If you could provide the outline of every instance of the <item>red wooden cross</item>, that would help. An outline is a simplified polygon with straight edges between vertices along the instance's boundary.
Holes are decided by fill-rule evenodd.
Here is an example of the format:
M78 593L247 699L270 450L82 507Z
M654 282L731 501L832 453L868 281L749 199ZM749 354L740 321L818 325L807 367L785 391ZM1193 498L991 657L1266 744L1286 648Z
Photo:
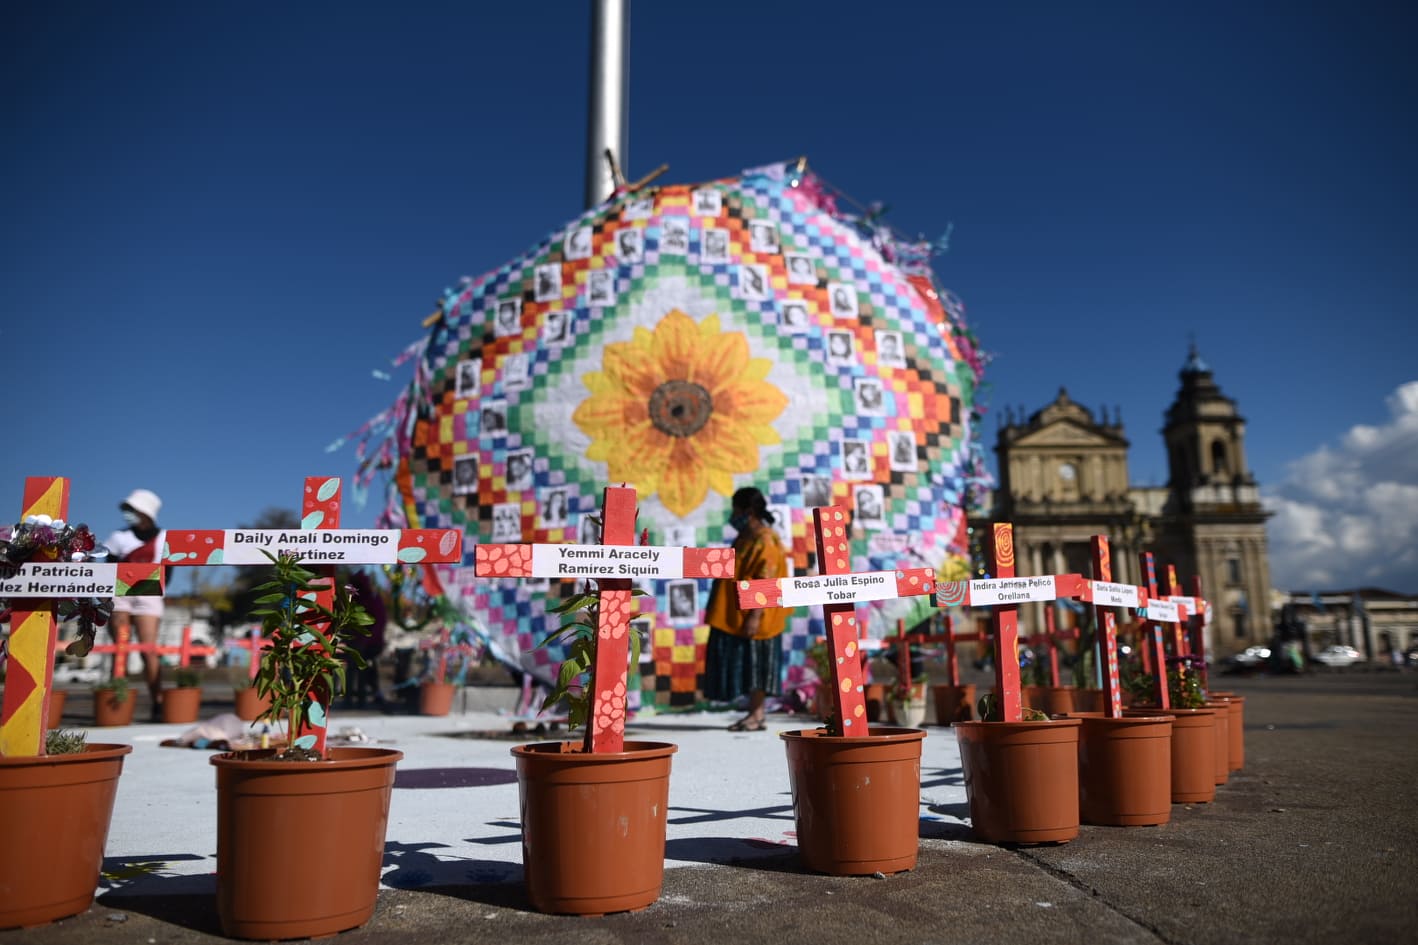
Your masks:
M178 667L186 668L190 665L192 657L214 655L217 651L215 647L194 645L192 641L192 630L190 626L185 626L182 631L181 643L176 646L170 645L131 643L129 628L125 627L116 632L114 644L94 645L90 652L96 654L114 654L111 670L111 677L116 679L126 675L127 656L132 653L153 652L159 655L178 655Z
M0 715L0 756L31 757L43 755L58 631L56 619L57 597L157 596L162 594L162 569L155 563L120 563L60 562L52 551L43 550L39 558L0 573L0 598L23 601L23 606L12 609L3 705ZM21 522L31 516L46 516L51 520L68 520L69 479L58 477L28 477L24 489Z
M860 658L855 603L934 593L935 577L931 568L915 568L884 572L851 572L846 513L839 506L813 509L819 575L739 582L739 607L745 609L822 605L831 661L833 705L844 737L868 737L863 670Z
M629 552L619 546L634 546L637 499L633 487L607 487L603 494L602 546L535 544L479 544L475 550L475 575L490 578L532 578L595 579L599 603L595 656L591 674L592 698L583 750L600 753L623 752L629 675L629 632L633 598L631 578L615 577L633 565L639 576L657 580L680 578L733 578L734 552L727 548L681 548L636 546Z
M232 565L269 565L267 554L295 554L303 564L320 575L316 603L328 608L332 605L334 576L336 565L429 562L453 563L461 560L461 532L452 529L342 530L339 525L342 502L341 478L335 477L307 477L304 485L300 529L169 530L162 563L183 566ZM296 735L296 745L324 755L330 693L313 691L309 694L305 722Z
M1204 690L1209 690L1209 670L1206 658L1205 628L1207 621L1207 604L1203 598L1202 578L1198 575L1192 578L1192 595L1195 605L1190 612L1190 618L1187 624L1192 650L1200 661L1201 685Z
M1092 536L1091 545L1094 580L1089 583L1089 598L1094 602L1096 640L1095 645L1099 665L1105 668L1102 678L1107 717L1121 719L1122 713L1115 617L1112 609L1116 606L1129 606L1136 608L1141 605L1136 586L1113 584L1109 542L1105 536Z
M1188 647L1184 629L1188 621L1188 615L1196 611L1195 602L1180 596L1182 588L1178 580L1175 565L1168 564L1166 571L1166 587L1163 595L1179 605L1179 621L1172 629L1172 655L1179 658L1188 654Z
M1141 571L1144 577L1147 594L1146 621L1143 626L1141 645L1152 667L1153 683L1153 700L1162 709L1170 709L1170 698L1166 675L1165 649L1163 641L1161 623L1169 617L1174 624L1178 615L1178 608L1174 603L1157 599L1157 587L1154 557L1151 552L1142 552L1140 556Z

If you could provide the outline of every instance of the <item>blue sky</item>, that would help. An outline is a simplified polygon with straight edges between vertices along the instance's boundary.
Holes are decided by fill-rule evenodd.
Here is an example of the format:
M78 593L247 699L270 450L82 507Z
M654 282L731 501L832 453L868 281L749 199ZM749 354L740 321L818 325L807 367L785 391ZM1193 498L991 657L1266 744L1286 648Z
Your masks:
M629 177L668 162L667 182L704 180L803 154L824 179L860 201L883 201L897 230L934 237L953 225L950 251L936 265L941 282L964 299L972 326L995 358L986 376L995 410L1043 407L1063 384L1085 406L1123 408L1136 484L1166 481L1160 429L1191 336L1248 422L1248 459L1274 509L1272 561L1277 587L1377 585L1418 592L1418 386L1418 323L1411 311L1418 206L1414 10L1399 4L1064 4L640 3L632 4ZM371 375L413 339L443 287L497 266L582 209L589 15L586 3L10 3L0 35L1 336L10 369L0 474L17 512L24 475L68 475L74 482L73 515L104 533L118 525L116 502L135 485L160 493L167 526L231 527L270 506L296 507L304 475L353 473L354 454L323 449L393 400L407 375L383 383ZM369 525L374 507L346 513L346 525Z

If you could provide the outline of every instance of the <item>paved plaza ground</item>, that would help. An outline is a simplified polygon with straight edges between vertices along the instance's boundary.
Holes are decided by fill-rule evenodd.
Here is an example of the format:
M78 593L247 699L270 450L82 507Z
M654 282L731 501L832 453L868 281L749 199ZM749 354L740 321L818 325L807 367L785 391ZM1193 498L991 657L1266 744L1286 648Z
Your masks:
M1223 686L1246 696L1247 765L1207 805L1174 805L1170 824L1147 828L1083 827L1079 839L1064 845L1007 849L973 841L953 731L931 726L923 747L920 863L913 871L883 878L836 878L805 873L798 864L784 748L774 733L807 726L802 717L772 716L768 733L728 733L726 712L643 716L632 726L634 738L674 742L664 896L642 912L589 919L538 915L523 895L514 764L504 737L511 720L493 710L512 703L512 690L469 689L468 710L445 718L347 713L334 719L333 730L354 726L375 742L403 750L392 806L379 907L368 926L339 936L341 943L447 942L612 943L1051 943L1255 943L1411 942L1418 931L1418 673L1359 671L1296 677L1226 678ZM93 731L91 740L134 744L121 780L100 896L87 914L37 929L0 932L0 945L199 943L221 941L214 911L215 792L208 752L159 746L184 726L139 725ZM71 721L87 717L81 701L66 712Z

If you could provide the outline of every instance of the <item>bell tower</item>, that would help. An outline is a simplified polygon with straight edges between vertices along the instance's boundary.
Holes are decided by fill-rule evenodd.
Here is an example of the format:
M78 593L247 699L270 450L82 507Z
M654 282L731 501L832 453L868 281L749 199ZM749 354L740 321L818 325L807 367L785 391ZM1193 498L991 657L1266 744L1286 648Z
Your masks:
M1166 411L1163 432L1169 463L1169 479L1158 541L1183 574L1201 576L1204 596L1214 603L1208 651L1219 656L1270 640L1268 551L1264 524L1269 515L1261 504L1258 486L1248 466L1244 446L1245 423L1232 399L1225 397L1193 343L1179 375L1181 386L1171 406Z

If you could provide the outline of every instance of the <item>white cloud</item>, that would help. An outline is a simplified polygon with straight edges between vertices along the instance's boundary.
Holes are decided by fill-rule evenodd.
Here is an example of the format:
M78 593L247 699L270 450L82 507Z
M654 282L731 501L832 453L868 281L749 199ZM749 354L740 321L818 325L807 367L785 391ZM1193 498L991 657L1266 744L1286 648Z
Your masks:
M1266 506L1276 514L1269 524L1272 583L1282 590L1337 589L1370 586L1410 593L1418 592L1418 380L1403 384L1386 400L1392 419L1382 426L1357 425L1346 433L1335 448L1325 445L1289 465L1285 480L1265 494Z

